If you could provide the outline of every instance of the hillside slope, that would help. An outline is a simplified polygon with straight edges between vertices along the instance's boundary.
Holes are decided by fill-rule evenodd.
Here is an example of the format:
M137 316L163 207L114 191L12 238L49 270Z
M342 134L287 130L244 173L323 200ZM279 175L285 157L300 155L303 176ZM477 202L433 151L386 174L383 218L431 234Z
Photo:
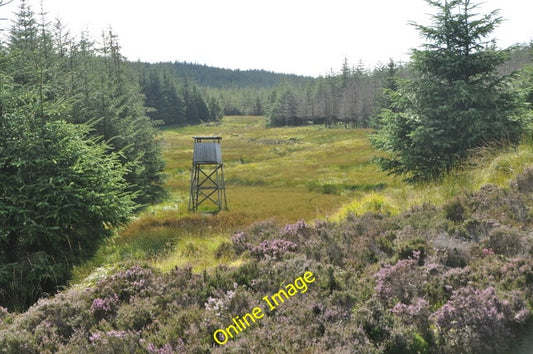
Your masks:
M274 88L283 83L290 83L300 85L312 83L315 78L289 74L276 73L264 70L246 70L219 68L200 64L184 62L174 62L172 63L166 63L144 64L149 66L167 70L177 77L182 78L187 77L202 87L221 88Z

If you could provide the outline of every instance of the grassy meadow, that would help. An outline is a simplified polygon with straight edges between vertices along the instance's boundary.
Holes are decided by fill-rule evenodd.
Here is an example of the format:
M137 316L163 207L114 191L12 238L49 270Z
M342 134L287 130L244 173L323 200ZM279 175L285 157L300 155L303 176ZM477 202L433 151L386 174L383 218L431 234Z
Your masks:
M533 157L532 144L524 144L515 149L496 153L485 151L477 153L467 166L445 177L442 181L424 185L410 185L379 170L372 160L377 153L370 146L368 136L372 131L365 129L325 128L321 126L267 128L264 117L229 116L217 125L202 125L179 128L167 128L161 134L167 177L166 186L171 194L166 201L148 208L101 247L94 258L74 271L74 282L80 282L92 273L96 274L110 264L128 260L143 261L163 271L188 264L196 271L212 268L218 264L235 265L240 263L239 259L228 259L215 251L233 234L259 221L272 220L281 225L303 219L309 223L318 219L341 220L351 213L358 215L370 212L398 213L410 207L428 202L438 206L461 192L478 189L482 184L491 183L506 187L509 180L521 171ZM193 147L193 136L206 136L221 135L228 210L214 215L204 213L192 214L188 212L188 203Z

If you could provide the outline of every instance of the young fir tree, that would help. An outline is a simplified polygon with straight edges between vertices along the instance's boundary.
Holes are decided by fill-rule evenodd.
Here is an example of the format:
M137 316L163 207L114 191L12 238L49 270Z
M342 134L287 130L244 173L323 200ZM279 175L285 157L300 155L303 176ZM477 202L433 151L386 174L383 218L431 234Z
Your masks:
M422 50L414 50L411 59L412 68L416 76L415 80L402 82L397 92L390 92L391 108L382 111L382 127L372 139L375 147L389 153L388 157L379 159L381 167L394 174L406 175L412 180L426 180L436 178L463 160L471 149L493 143L517 143L523 131L525 122L520 117L520 105L517 94L508 86L508 77L498 74L498 67L506 61L508 53L499 49L487 38L502 20L495 11L480 17L474 12L478 6L469 0L425 0L438 10L430 26L415 25L427 42Z

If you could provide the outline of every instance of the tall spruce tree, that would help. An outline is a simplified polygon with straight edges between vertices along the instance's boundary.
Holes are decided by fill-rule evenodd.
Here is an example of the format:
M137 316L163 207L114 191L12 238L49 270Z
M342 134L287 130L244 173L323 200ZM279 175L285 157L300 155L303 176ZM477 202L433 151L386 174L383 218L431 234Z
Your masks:
M379 159L381 167L394 174L407 175L410 180L426 180L436 178L462 161L471 149L497 142L517 144L523 131L524 122L520 116L520 105L518 96L508 85L508 77L499 74L498 69L507 59L509 53L497 49L495 43L487 38L502 20L497 11L481 16L474 12L478 6L469 0L424 0L437 10L430 26L413 24L427 41L422 50L414 50L411 60L416 79L402 82L397 92L388 92L392 108L383 110L381 116L383 126L372 139L375 147L389 153L388 157Z

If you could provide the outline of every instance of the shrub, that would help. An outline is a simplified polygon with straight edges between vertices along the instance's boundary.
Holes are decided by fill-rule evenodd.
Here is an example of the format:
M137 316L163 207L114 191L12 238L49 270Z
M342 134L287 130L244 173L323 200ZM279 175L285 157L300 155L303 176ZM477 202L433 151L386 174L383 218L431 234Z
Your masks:
M94 316L100 319L108 317L108 315L114 315L119 305L120 301L116 293L111 295L104 298L98 298L94 299L92 304L90 310Z
M231 238L232 245L235 253L238 257L240 255L248 249L248 235L244 232L240 231L242 232L235 233Z
M429 328L430 304L426 299L418 297L419 298L412 299L409 305L399 302L390 311L401 318L403 322L409 325L416 324L425 329Z
M454 222L461 222L464 220L465 216L465 212L464 201L460 198L456 198L450 202L446 203L443 207L443 210L446 218Z
M505 190L491 184L486 184L477 192L472 194L469 200L469 208L472 212L472 218L480 220L496 220L501 224L513 224L527 222L529 221L529 215L528 210L521 196L517 191L511 190Z
M120 301L128 302L133 295L142 295L146 296L151 294L152 286L155 280L155 275L152 269L139 266L141 265L136 264L124 270L119 271L112 275L99 281L96 285L95 293L105 297L115 294L117 294Z
M250 253L254 258L260 259L266 257L280 258L288 252L293 252L298 249L298 245L296 243L282 239L275 239L271 240L265 240L261 242L258 246L250 246Z
M406 304L410 304L412 300L422 295L423 290L426 282L426 275L422 267L419 266L419 252L414 252L412 258L398 261L395 265L384 265L374 276L376 278L375 295L384 305L388 306L398 302Z
M426 240L420 237L412 237L414 238L402 239L398 240L396 246L397 257L400 259L411 259L415 254L415 258L419 261L420 266L423 264L427 254L428 245Z
M115 321L118 328L134 331L141 331L146 326L150 324L158 316L159 310L150 297L144 298L136 297L132 297L129 303L121 306L117 312Z
M308 238L311 231L311 227L303 220L299 220L299 221L293 224L289 224L282 228L280 232L279 237L287 240L295 242L299 242L300 237L304 239Z
M482 246L487 249L491 249L494 253L503 255L508 256L514 256L520 253L528 251L524 249L522 243L522 232L521 232L509 227L501 226L490 231L489 236L482 241Z
M516 304L514 309L509 301L500 299L497 295L495 289L491 287L484 290L480 290L467 286L456 291L447 303L434 313L433 318L436 324L439 342L445 352L504 352L509 350L513 334L512 329L516 323L525 323L529 315L527 308L521 303Z
M134 353L139 346L140 337L138 333L132 331L114 330L102 331L98 330L90 333L88 349L92 352L105 354L120 353Z
M533 167L528 167L512 181L510 182L510 186L514 189L523 194L526 195L533 192Z

